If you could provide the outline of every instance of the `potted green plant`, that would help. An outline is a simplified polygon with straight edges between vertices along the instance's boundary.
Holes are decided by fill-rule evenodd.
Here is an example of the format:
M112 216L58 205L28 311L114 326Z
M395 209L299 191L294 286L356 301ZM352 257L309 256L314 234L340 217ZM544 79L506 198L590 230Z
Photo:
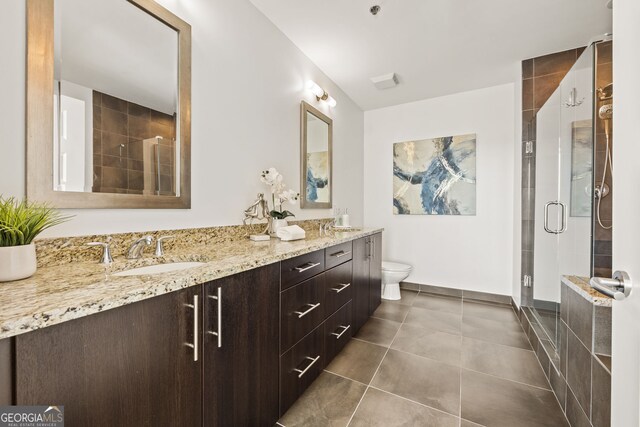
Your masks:
M0 197L0 282L19 280L32 276L36 272L37 264L35 247L33 239L46 229L67 221L70 217L64 216L59 212L45 205L26 201L18 201L14 198L4 198Z
M291 189L287 190L283 180L283 176L273 167L261 173L261 181L269 186L271 191L272 197L273 209L269 211L270 219L270 234L276 237L277 230L288 225L286 218L295 216L292 212L283 209L283 204L287 201L294 205L299 198L299 193Z

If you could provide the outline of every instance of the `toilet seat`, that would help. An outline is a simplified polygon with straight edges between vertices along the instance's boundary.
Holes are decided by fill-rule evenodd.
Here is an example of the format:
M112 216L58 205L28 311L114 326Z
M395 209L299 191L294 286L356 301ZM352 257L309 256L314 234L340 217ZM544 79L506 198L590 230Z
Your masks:
M409 265L400 263L383 261L382 266L382 270L384 271L395 272L404 272L411 271L412 267Z

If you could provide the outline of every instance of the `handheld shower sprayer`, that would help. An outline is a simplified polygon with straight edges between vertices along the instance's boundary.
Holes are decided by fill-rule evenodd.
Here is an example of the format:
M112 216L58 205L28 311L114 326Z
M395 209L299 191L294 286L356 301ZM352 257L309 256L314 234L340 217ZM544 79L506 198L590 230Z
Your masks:
M594 190L594 195L597 199L597 209L596 209L598 224L604 229L610 229L612 226L605 226L601 220L600 213L601 200L609 194L609 188L605 181L608 167L612 173L612 158L610 150L610 131L611 121L613 117L613 104L610 102L601 106L598 111L598 117L603 121L606 143L605 157L601 182ZM601 88L597 88L597 92L599 101L610 101L613 97L613 82Z

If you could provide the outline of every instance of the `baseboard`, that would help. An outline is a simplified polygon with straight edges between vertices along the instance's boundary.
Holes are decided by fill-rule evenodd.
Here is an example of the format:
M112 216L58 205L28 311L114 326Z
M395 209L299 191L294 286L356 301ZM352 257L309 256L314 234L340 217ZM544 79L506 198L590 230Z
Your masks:
M512 300L511 296L475 291L457 289L431 285L421 284L410 282L401 282L399 286L403 289L428 293L436 295L458 297L466 300L505 305L512 305Z

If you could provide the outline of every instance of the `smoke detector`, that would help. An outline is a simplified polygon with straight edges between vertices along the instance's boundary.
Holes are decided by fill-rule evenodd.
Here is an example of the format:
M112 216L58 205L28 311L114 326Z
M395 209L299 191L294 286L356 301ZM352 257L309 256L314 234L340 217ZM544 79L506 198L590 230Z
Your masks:
M376 15L380 12L381 8L379 5L372 5L369 10L371 14L375 16Z
M376 88L381 90L391 88L396 86L399 82L397 77L394 72L387 74L371 78L372 83L374 84Z

